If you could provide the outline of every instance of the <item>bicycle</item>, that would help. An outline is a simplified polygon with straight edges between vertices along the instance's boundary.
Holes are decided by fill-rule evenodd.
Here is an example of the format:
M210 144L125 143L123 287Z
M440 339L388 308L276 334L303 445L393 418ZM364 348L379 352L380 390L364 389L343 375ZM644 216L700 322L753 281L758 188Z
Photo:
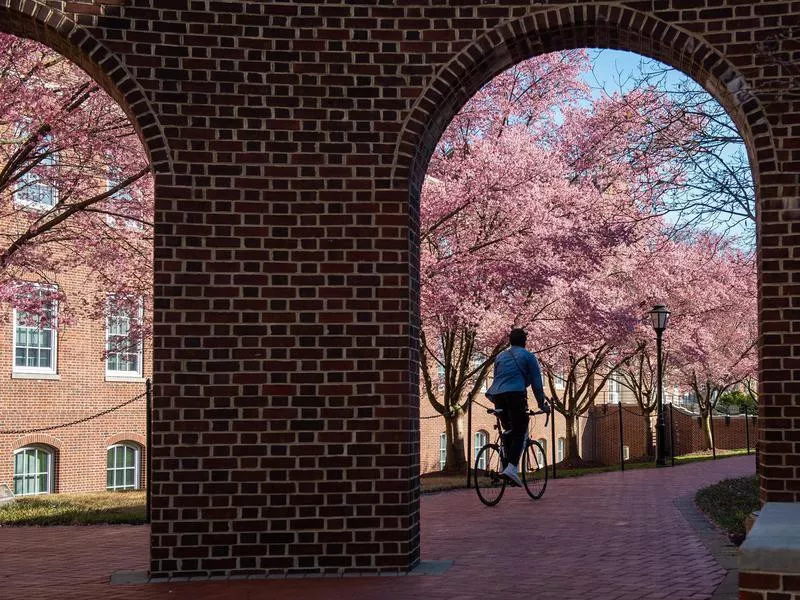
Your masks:
M505 467L505 454L500 417L503 409L487 409L487 413L496 416L496 423L494 427L498 432L497 440L482 447L476 456L474 473L475 489L481 502L487 506L494 506L500 501L509 482L500 474ZM526 437L520 462L520 474L526 491L531 498L536 500L541 498L547 485L547 460L544 448L526 432ZM546 415L545 428L549 422L550 412L527 410L528 416Z

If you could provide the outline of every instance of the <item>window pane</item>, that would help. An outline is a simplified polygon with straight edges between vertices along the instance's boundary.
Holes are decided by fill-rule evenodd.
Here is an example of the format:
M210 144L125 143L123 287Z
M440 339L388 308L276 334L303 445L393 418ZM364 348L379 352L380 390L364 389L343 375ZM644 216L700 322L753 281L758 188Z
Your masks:
M13 492L15 495L19 495L23 493L23 478L20 476L15 476L13 480Z
M113 468L114 464L114 448L110 448L107 452L107 468L109 469Z
M107 471L107 488L112 488L114 484L114 475L113 477L114 472L110 467Z
M35 451L26 451L26 465L25 470L26 474L31 474L37 472L37 466L36 455Z
M38 476L37 481L38 484L36 489L36 493L44 493L48 491L47 482L47 474L43 474Z
M128 487L133 487L134 483L134 469L126 469L125 472L125 486Z
M126 463L125 463L127 467L134 467L135 463L135 452L133 448L129 447L125 447L126 459Z
M36 453L38 461L38 473L45 473L49 470L47 468L48 456L45 452L41 451L37 451Z

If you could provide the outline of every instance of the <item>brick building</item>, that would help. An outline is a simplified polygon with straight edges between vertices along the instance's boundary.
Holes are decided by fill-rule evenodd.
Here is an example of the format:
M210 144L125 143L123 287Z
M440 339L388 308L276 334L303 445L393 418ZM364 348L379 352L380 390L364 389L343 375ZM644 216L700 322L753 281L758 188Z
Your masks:
M4 306L0 319L0 407L0 481L20 495L65 492L138 489L144 486L146 457L145 426L145 378L151 375L152 350L147 343L121 344L128 329L128 316L110 314L105 321L83 319L62 327L56 322L40 329L20 312ZM55 279L55 284L73 299L94 284L81 269ZM63 427L50 427L83 420L123 404L122 407L86 421ZM51 312L58 314L58 306L54 300Z
M78 421L117 406L142 395L145 389L145 378L151 375L151 350L148 343L136 344L126 352L111 352L104 356L109 336L125 334L125 319L109 317L105 322L85 320L59 328L38 329L24 325L24 318L16 311L7 309L0 319L0 397L0 483L5 483L18 494L134 489L143 487L145 479L145 398L141 397L118 409L83 423L33 433L12 433ZM81 272L73 272L56 282L69 294L79 293L88 283Z

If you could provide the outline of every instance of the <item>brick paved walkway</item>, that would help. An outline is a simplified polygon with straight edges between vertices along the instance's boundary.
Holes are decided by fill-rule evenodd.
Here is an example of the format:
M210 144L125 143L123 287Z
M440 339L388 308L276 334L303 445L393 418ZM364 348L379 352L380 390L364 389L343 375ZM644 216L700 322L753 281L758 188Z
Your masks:
M542 501L530 501L523 490L510 489L497 508L483 508L472 490L454 491L422 498L423 560L454 560L448 572L435 576L182 583L165 583L142 586L108 585L109 574L117 570L146 570L148 529L142 526L98 526L75 528L0 528L0 597L50 600L151 599L196 600L231 598L235 600L278 599L292 600L382 599L483 600L489 598L535 598L539 600L584 600L709 599L725 574L675 506L676 499L717 480L755 472L753 456L686 465L672 469L617 472L551 482Z

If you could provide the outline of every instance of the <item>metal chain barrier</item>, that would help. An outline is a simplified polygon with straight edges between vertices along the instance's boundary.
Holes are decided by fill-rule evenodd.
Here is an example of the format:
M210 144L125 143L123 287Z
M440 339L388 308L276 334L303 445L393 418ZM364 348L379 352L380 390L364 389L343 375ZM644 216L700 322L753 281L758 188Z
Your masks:
M49 431L79 424L95 419L127 406L140 399L146 397L147 392L143 392L137 396L126 401L120 404L105 410L74 421L51 426L16 430L0 430L0 435L19 435Z
M436 414L434 415L420 417L420 420L425 420L437 418L442 417L444 417L444 415L440 414Z

